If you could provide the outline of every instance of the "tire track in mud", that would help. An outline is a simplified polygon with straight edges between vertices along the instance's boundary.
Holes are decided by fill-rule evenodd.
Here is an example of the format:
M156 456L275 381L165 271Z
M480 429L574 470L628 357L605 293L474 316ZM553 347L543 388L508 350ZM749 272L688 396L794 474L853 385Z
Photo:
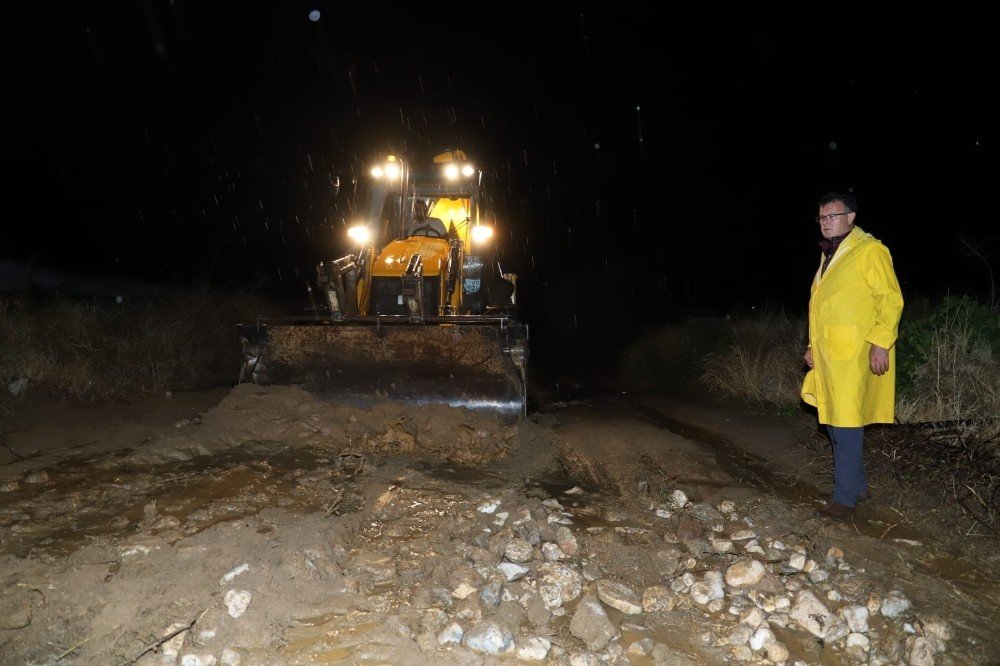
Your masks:
M638 401L630 401L625 404L653 423L667 430L699 445L710 451L721 468L738 484L745 485L777 495L796 503L808 502L820 498L820 490L814 486L791 480L776 472L766 460L740 448L730 439L715 432L691 423L666 415L656 408Z

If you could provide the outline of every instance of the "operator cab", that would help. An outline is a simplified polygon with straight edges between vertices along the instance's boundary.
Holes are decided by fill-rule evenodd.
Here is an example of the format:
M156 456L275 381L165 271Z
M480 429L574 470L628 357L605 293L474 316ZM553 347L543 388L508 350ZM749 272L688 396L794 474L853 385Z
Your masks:
M422 199L417 198L414 203L414 212L413 219L408 232L408 237L419 236L425 236L443 238L447 237L448 231L444 223L440 218L428 216L428 204Z

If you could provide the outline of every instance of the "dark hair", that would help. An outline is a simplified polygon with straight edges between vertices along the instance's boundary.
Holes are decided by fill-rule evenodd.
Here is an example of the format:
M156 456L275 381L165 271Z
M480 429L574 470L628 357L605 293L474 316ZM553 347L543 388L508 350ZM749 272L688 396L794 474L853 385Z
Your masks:
M839 202L846 208L848 212L856 212L858 211L856 198L852 194L840 192L830 192L819 198L818 206L822 207L830 203Z

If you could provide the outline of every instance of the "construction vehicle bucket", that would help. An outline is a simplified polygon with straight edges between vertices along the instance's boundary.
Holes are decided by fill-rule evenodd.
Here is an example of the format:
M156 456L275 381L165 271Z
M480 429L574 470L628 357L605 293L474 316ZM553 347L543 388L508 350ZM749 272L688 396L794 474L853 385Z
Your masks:
M240 380L265 384L297 385L330 401L367 406L386 399L418 405L435 403L494 412L513 421L524 414L526 405L525 374L527 351L527 330L522 324L508 318L475 316L426 317L421 323L412 323L406 316L348 317L332 323L329 319L278 321L239 326L245 356Z

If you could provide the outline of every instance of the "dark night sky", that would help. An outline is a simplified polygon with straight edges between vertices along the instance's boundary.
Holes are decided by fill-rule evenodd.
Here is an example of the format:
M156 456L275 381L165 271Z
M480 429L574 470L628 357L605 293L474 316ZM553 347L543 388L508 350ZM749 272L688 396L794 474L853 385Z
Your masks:
M387 150L425 157L445 147L462 147L485 169L501 224L504 269L518 271L528 319L555 332L575 313L575 327L599 331L611 317L630 325L654 324L680 312L719 314L766 303L801 310L818 256L814 200L829 189L852 188L860 199L859 225L887 242L907 295L987 289L983 262L959 255L959 235L979 245L1000 269L996 216L985 207L996 191L986 167L995 160L994 42L982 15L876 18L849 12L824 17L768 16L676 15L667 6L641 3L595 3L543 9L544 3L430 3L398 14L387 2L346 9L340 1L254 3L134 0L124 2L14 10L5 35L6 171L11 193L0 258L127 280L299 290L318 259L340 254L344 212L327 185L330 174L356 171Z

